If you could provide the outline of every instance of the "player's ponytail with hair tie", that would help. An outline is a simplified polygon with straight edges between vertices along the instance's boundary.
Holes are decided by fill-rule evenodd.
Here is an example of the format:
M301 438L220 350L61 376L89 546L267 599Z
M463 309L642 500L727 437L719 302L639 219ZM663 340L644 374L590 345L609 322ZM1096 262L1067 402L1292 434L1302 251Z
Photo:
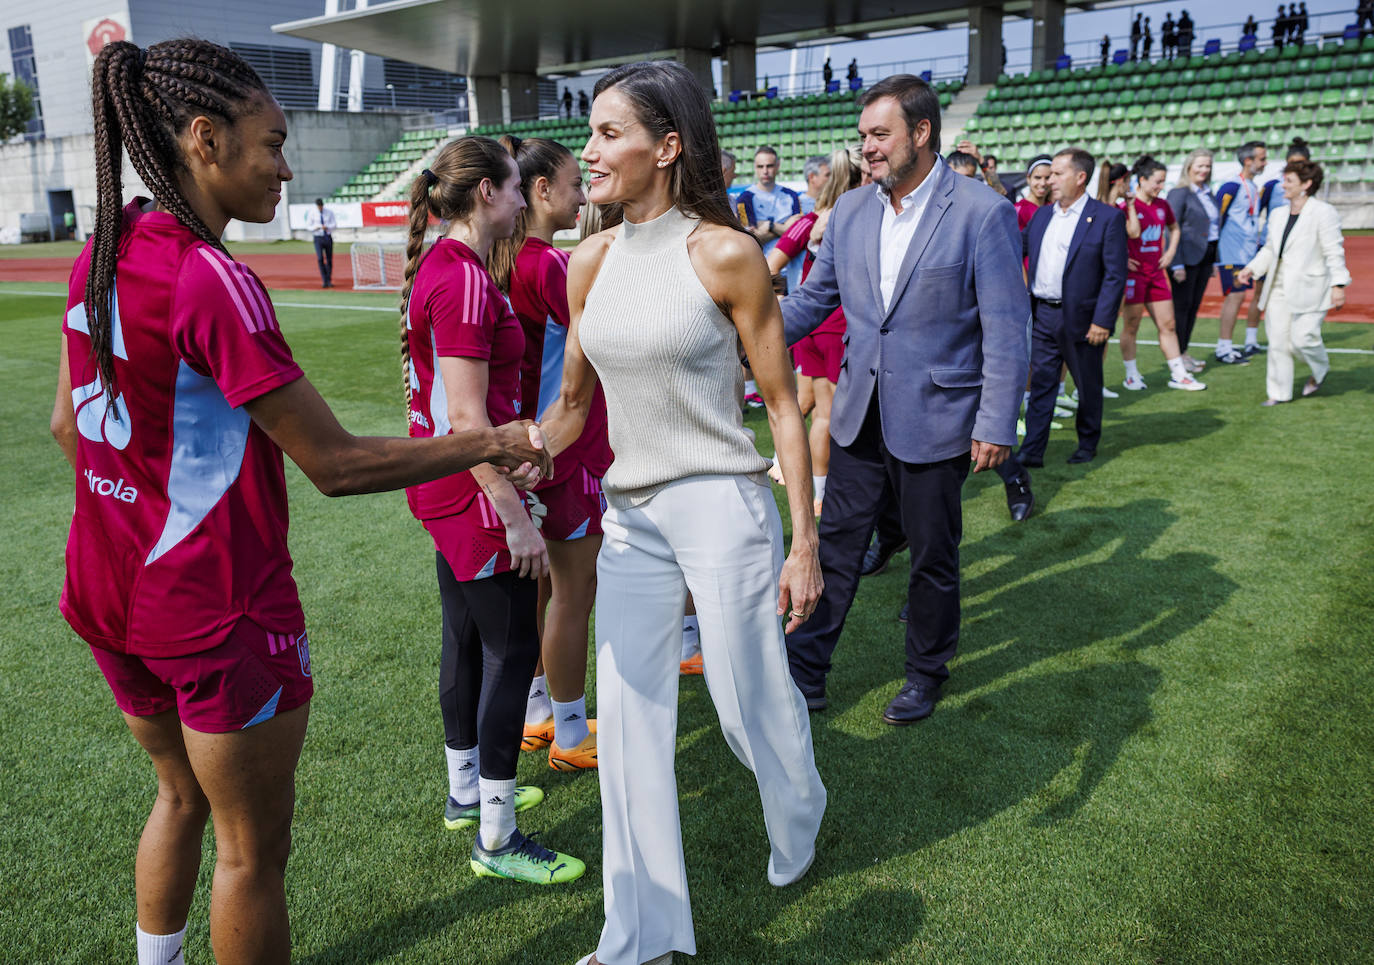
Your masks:
M439 179L430 169L427 168L422 170L421 177L424 181L427 189L438 183Z

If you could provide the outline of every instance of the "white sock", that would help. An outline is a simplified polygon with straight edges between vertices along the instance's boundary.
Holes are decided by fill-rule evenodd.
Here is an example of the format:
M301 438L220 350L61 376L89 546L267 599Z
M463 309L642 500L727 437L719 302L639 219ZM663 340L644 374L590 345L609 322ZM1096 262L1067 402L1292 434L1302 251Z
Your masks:
M482 846L487 850L496 850L506 845L516 828L514 802L516 783L515 779L503 780L493 780L479 778L480 808L480 832Z
M1189 376L1181 356L1166 360L1172 376L1175 381L1185 381Z
M813 491L815 500L824 500L827 475L813 475Z
M1258 327L1246 327L1245 332L1245 347L1258 346Z
M445 753L449 783L449 795L457 804L470 805L478 800L479 750L477 746L468 749L458 750L445 746Z
M1030 399L1031 394L1029 390L1025 390L1023 393L1023 407L1028 406Z
M1066 382L1062 380L1059 384L1058 393L1059 397L1066 396Z
M757 386L755 380L746 380L745 383L744 390L746 395L750 395L757 394Z
M137 956L139 965L184 965L184 953L183 949L186 927L173 934L165 935L156 935L146 932L136 923Z
M533 678L529 691L525 716L525 723L531 725L543 723L552 715L552 707L550 698L548 694L546 676L541 675Z
M695 614L683 616L683 631L681 657L682 661L688 659L700 652L700 642L698 620Z
M1136 359L1123 360L1126 373L1129 378L1139 379L1140 375Z
M552 701L553 713L555 725L555 741L559 747L568 750L577 747L589 734L584 694L573 701L568 702Z
M1227 338L1219 338L1216 345L1215 354L1218 356L1224 356L1234 350L1232 340Z

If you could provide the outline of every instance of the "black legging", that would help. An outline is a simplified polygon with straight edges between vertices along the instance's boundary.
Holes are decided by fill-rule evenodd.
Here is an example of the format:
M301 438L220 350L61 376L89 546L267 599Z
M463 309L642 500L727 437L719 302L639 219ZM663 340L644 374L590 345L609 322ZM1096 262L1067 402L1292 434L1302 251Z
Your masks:
M459 750L480 746L480 776L491 781L515 779L529 687L539 658L540 642L536 621L538 582L510 572L467 582L457 581L443 555L435 553L443 620L439 697L447 747Z
M1217 242L1209 242L1204 256L1198 264L1185 267L1185 279L1181 282L1174 280L1170 271L1170 279L1175 318L1175 325L1181 352L1187 352L1199 309L1216 260L1217 252Z

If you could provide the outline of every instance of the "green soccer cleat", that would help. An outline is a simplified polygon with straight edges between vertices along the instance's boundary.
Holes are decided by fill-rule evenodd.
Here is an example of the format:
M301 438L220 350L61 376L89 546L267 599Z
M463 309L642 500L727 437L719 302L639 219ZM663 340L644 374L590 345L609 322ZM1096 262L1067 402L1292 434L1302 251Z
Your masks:
M449 795L445 803L444 824L448 830L457 830L478 824L480 817L480 804L461 805ZM520 812L540 804L544 798L544 793L540 788L531 786L518 786L515 791L515 811Z
M474 843L469 864L476 875L498 877L542 885L567 883L577 879L585 872L585 863L571 856L551 850L526 837L517 828L504 847L490 852L482 847L480 833Z

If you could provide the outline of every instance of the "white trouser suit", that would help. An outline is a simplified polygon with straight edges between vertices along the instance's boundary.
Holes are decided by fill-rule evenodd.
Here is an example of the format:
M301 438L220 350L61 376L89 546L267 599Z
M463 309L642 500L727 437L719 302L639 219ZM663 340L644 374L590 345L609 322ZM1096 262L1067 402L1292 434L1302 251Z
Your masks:
M696 604L706 682L728 746L757 779L771 851L767 874L774 886L800 878L810 864L827 797L815 765L807 709L789 673L781 622L776 614L777 582L783 559L781 524L770 489L747 475L691 476L669 484L640 506L609 509L603 518L604 539L598 560L596 636L599 769L604 823L603 871L606 919L596 956L605 965L638 965L672 950L696 954L681 836L674 771L682 613L688 589Z
M603 517L596 609L598 752L604 827L603 881L606 920L595 957L605 965L641 965L674 950L695 954L674 772L682 615L688 589L695 600L707 684L728 745L757 778L771 851L767 878L778 886L802 876L812 859L827 796L816 769L805 702L791 678L777 605L777 584L783 560L781 522L764 472L768 467L741 420L742 382L737 331L706 290L691 261L687 242L699 222L674 208L641 225L626 220L605 255L581 316L580 341L605 390L613 462L603 482L610 507Z
M1331 287L1348 285L1351 279L1345 263L1339 216L1330 204L1309 196L1296 216L1289 207L1275 210L1269 217L1266 243L1246 267L1258 278L1268 276L1259 305L1265 311L1269 337L1267 360L1267 389L1269 398L1288 402L1293 396L1294 355L1301 355L1310 366L1314 380L1322 382L1330 369L1328 357L1319 330L1331 303ZM1285 243L1285 228L1290 232Z

